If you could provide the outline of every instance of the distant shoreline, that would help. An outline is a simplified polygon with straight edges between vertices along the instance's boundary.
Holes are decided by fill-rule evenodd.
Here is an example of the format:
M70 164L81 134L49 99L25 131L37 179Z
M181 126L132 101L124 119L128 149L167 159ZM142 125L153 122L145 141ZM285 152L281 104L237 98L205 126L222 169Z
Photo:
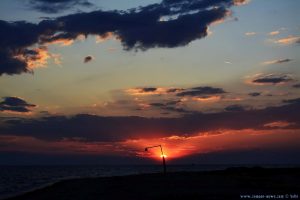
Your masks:
M300 168L268 168L254 167L250 168L244 167L237 167L224 170L189 172L175 172L169 173L165 176L159 173L121 176L104 177L96 178L81 178L64 180L24 194L6 199L7 200L52 200L68 199L72 200L99 199L103 200L108 199L136 200L151 199L184 199L188 200L193 199L254 199L252 197L262 197L259 199L267 199L268 195L279 195L278 197L283 197L281 195L297 195L300 200L300 195L296 192L300 191ZM283 199L292 199L285 196ZM254 195L266 195L265 196L252 196Z

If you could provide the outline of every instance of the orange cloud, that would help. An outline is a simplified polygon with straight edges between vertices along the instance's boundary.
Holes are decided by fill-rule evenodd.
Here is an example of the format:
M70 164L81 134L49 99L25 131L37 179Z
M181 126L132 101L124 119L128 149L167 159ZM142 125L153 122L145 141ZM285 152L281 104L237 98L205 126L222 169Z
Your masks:
M239 6L248 4L250 1L251 0L234 0L234 5Z
M226 98L222 100L224 101L241 101L245 99L241 97L233 97L231 98Z
M145 110L151 107L151 105L144 103L139 103L138 105L141 110Z
M268 35L272 36L280 34L280 31L273 31L268 34Z
M27 50L31 52L27 53L22 52L22 53L15 56L14 58L15 58L23 62L26 62L29 69L32 70L36 68L45 67L46 67L47 63L47 61L50 57L50 55L48 52L47 48L43 46L43 47L36 48L29 50Z
M69 46L73 44L75 40L78 40L83 41L86 37L84 35L80 34L74 39L66 38L56 38L54 35L53 37L48 39L47 37L46 40L47 41L41 42L43 45L56 45L65 46Z
M47 67L49 58L50 59L54 59L53 60L56 65L61 65L61 59L62 59L60 54L53 54L49 52L47 47L45 46L39 46L41 47L25 50L27 51L23 52L13 57L23 62L27 63L27 68L31 71L32 71L37 68L42 68Z
M219 96L209 96L205 97L194 97L193 100L201 102L213 102L221 100L221 97Z
M25 116L23 117L28 116L32 116L33 114L33 112L31 111L26 112L22 112L12 111L6 110L4 111L0 111L2 114L12 115L16 115Z
M299 43L300 41L300 37L298 36L292 36L292 35L285 38L282 38L274 41L275 44L286 45L294 44L295 43Z
M74 40L72 39L58 38L60 39L54 40L50 42L45 43L45 45L50 45L59 44L61 46L69 46L73 44L74 42Z
M230 10L226 11L225 16L226 17L217 20L210 23L211 26L220 25L218 24L224 23L226 18L232 16L232 11L228 11ZM210 35L213 33L209 30L209 26L207 29L208 35Z
M264 125L265 127L272 128L283 128L288 127L294 124L295 123L292 123L284 121L274 121L276 122L272 122Z
M112 32L108 32L102 35L97 35L96 38L96 43L101 43L113 38L116 38L115 34Z

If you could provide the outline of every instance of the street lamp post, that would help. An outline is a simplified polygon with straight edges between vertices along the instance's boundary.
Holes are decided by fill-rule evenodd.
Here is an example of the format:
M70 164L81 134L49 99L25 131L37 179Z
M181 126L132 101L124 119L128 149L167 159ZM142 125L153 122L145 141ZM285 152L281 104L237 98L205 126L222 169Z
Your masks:
M148 151L148 149L156 147L160 147L162 160L163 162L163 171L165 176L166 172L166 167L165 156L163 152L162 146L160 145L155 145L157 146L153 146L147 147L146 146L145 151Z

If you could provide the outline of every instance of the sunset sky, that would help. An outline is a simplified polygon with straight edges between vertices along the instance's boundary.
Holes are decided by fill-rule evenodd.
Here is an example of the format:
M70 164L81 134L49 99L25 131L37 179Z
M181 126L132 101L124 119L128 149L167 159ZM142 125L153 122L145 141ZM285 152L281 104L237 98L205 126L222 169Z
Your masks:
M105 164L154 163L161 160L159 148L144 152L144 147L162 144L169 163L246 163L299 164L300 142L300 11L300 1L294 0L156 0L55 0L1 0L0 6L0 164Z

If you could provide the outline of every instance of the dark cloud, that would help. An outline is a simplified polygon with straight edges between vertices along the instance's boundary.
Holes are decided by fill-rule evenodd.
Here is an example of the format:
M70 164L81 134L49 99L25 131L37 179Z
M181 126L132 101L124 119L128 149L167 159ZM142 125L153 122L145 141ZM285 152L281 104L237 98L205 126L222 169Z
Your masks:
M150 103L149 105L156 107L162 107L166 105L162 103L161 103Z
M300 88L300 84L296 84L292 86L295 88Z
M174 93L182 91L184 89L178 88L170 88L172 89L168 89L167 92L168 93Z
M12 22L0 21L0 44L1 48L0 53L0 75L5 73L10 75L33 71L28 63L33 57L29 52L34 50L30 47L34 45L46 45L49 43L53 43L58 40L73 40L82 35L96 35L105 38L108 34L112 34L120 40L125 50L146 50L150 48L160 47L169 48L184 46L197 39L201 39L207 35L208 26L213 23L222 20L228 16L230 11L230 7L236 4L236 0L217 0L211 1L193 0L191 1L180 0L176 1L164 1L159 4L155 4L126 11L104 11L100 10L87 13L79 13L56 18L52 20L44 20L37 24L22 22ZM29 1L38 8L41 5L51 5L51 9L57 9L55 4L71 5L75 3L84 4L88 1L82 0L67 0L63 1L37 0L33 1ZM48 8L41 7L39 8L46 10Z
M205 87L197 87L190 89L188 89L182 92L177 94L177 96L201 96L221 94L225 93L225 91L221 88L216 88L207 86Z
M188 114L199 113L196 111L194 111L179 107L169 106L165 106L160 108L167 111L174 112L184 114Z
M149 105L157 107L172 106L180 104L182 102L179 100L175 100L177 101L169 101L162 103L150 103Z
M266 64L265 65L280 64L290 62L293 60L291 59L279 59L277 60L267 61L262 64Z
M0 126L0 134L5 135L31 136L37 138L45 140L60 140L64 138L82 138L82 140L95 141L120 141L130 139L161 137L176 135L181 136L189 136L194 134L198 134L202 132L220 130L231 130L254 129L259 130L272 129L272 127L266 127L265 124L280 121L284 121L294 125L282 128L290 129L295 128L300 128L300 116L299 118L300 103L300 99L286 100L286 104L275 107L269 107L257 110L253 109L249 109L245 110L241 109L237 112L230 112L226 111L217 113L201 113L197 112L191 113L175 118L155 118L133 117L106 117L91 115L78 115L70 117L60 116L45 117L34 119L22 119L19 123L9 124L9 126Z
M194 111L188 110L177 105L180 105L181 101L180 100L177 100L173 101L169 101L162 103L150 103L149 105L154 107L158 107L160 109L166 111L170 111L166 113L170 114L170 112L174 112L184 114L189 114L196 113L196 111Z
M47 32L47 27L50 28L50 24L45 22L38 26L37 25L25 22L14 22L12 23L0 20L0 47L1 45L0 52L0 75L5 73L10 75L14 74L18 74L26 72L30 72L32 71L28 63L28 61L37 59L36 55L38 54L37 49L28 49L28 47L38 42L39 36Z
M238 105L229 105L231 106L227 106L224 110L230 112L238 112L245 111L246 110L244 106Z
M45 116L50 116L52 114L48 111L40 111L39 114Z
M177 105L183 102L180 100L175 100L173 101L169 101L164 104L167 105Z
M183 101L179 100L175 100L173 101L160 102L152 103L148 104L151 106L159 107L170 106L172 106L178 105Z
M283 103L294 104L300 104L300 98L297 98L295 99L283 100Z
M103 36L108 32L114 33L120 40L126 50L135 49L145 50L156 47L166 47L171 48L173 47L184 46L196 39L204 38L207 34L207 28L210 23L222 19L226 16L227 12L226 7L221 7L217 9L199 11L194 14L188 14L180 15L176 20L160 21L161 16L174 14L170 7L168 7L162 4L154 4L149 6L141 8L130 12L122 13L115 11L110 11L106 12L102 11L97 11L89 13L82 13L59 18L57 20L63 22L65 31L70 33L85 34L85 35L92 34Z
M3 97L3 101L1 102L0 103L0 111L9 111L22 113L26 113L31 112L30 108L36 107L36 105L27 103L26 101L18 97Z
M71 8L81 6L85 7L89 7L93 6L93 4L87 0L28 0L28 3L30 7L36 10L41 12L50 14L59 12L64 11Z
M148 87L146 88L140 88L142 92L153 92L157 90L157 88L152 87Z
M131 95L150 95L159 94L159 95L163 93L163 91L159 91L159 88L153 87L139 87L137 88L133 88L126 90L127 93Z
M292 81L293 81L293 78L288 75L283 75L285 74L279 75L273 74L270 74L266 75L260 75L252 80L252 83L257 84L273 84L273 85L285 83Z
M278 64L284 63L292 61L292 59L280 59L275 62Z
M86 56L84 59L84 63L86 63L91 62L94 58L91 56Z
M260 96L262 94L259 92L252 92L254 93L250 93L247 95L254 97Z

